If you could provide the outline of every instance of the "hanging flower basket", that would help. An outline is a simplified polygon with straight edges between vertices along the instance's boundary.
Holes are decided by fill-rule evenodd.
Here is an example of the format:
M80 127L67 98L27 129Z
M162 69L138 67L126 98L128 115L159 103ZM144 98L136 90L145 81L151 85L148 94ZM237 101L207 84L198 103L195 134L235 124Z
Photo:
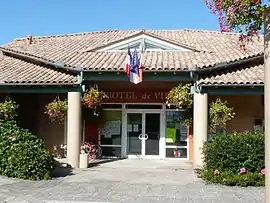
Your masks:
M98 90L98 88L96 87L91 87L89 90L84 93L82 100L82 105L88 108L90 108L94 110L94 115L99 115L98 113L100 109L101 104L104 103L104 102L108 97L105 92Z
M9 98L8 97L5 101L0 103L0 120L11 120L15 119L16 115L17 117L17 112L16 112L19 105L16 102Z
M174 106L176 109L188 109L192 108L193 101L191 91L190 93L191 84L184 84L186 85L179 84L179 85L171 89L168 94L166 99L167 99L166 103L168 107Z
M234 110L233 108L228 106L228 102L226 101L221 101L220 97L219 99L218 97L215 102L214 100L210 105L209 112L209 124L210 130L214 131L215 132L220 130L221 131L222 131L227 128L226 127L227 123L234 118L235 114L233 111Z
M48 115L50 121L54 123L59 123L63 122L67 114L68 108L68 104L67 100L60 100L58 96L55 100L46 105L44 114Z

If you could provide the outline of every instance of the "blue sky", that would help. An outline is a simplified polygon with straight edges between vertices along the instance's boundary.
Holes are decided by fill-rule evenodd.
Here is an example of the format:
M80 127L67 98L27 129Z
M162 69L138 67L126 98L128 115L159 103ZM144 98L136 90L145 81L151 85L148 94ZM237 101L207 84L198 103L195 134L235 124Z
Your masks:
M204 0L137 0L135 1L125 0L35 0L10 1L1 1L0 14L0 24L1 28L0 35L0 44L7 43L15 38L25 37L30 34L35 36L61 34L104 30L113 29L180 29L187 28L196 29L219 30L216 16L210 13L204 3Z

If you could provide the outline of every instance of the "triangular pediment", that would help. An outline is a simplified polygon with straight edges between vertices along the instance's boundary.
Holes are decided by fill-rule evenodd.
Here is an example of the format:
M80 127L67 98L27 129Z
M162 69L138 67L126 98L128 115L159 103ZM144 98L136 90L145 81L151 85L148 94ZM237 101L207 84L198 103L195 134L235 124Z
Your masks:
M116 42L104 47L94 50L97 51L106 51L110 52L119 51L126 51L129 47L131 50L136 48L138 50L142 50L143 52L148 51L193 51L193 49L178 45L176 43L172 43L146 34L142 34L133 37Z

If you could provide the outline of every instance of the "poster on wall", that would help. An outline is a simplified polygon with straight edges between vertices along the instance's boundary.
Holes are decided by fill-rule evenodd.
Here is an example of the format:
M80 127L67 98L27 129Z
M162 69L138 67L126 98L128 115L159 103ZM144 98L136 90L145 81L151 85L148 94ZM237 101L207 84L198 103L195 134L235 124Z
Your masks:
M166 128L166 143L175 143L176 141L176 129L174 128Z
M128 127L128 132L132 132L133 131L132 128L132 124L128 124L127 129Z
M100 133L102 136L103 134L105 138L111 138L113 134L114 135L120 135L121 133L121 121L107 121L105 124L104 128L102 129L101 129Z
M139 125L138 124L134 124L133 127L133 132L139 132Z

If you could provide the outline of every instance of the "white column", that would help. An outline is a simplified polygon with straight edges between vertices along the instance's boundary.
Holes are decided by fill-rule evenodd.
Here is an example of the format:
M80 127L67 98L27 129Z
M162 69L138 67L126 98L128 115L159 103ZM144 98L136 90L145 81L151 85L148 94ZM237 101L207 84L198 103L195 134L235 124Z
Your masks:
M194 154L193 167L195 168L202 167L203 163L202 158L202 149L204 141L206 141L208 132L207 130L208 124L208 99L207 94L195 93L194 96L194 112L193 119L194 139Z
M122 158L126 158L127 156L127 148L128 144L127 135L127 115L126 111L125 104L122 104L122 129L121 146L121 156Z
M68 95L68 119L67 140L67 160L69 165L73 168L78 168L79 166L80 152L81 130L81 93L79 92L69 92Z
M269 8L268 8L265 13L264 18L264 104L265 132L265 160L266 178L265 182L266 190L265 203L270 203L270 178L269 174L270 168L270 120L270 70L270 25L269 27L270 21L270 12Z

